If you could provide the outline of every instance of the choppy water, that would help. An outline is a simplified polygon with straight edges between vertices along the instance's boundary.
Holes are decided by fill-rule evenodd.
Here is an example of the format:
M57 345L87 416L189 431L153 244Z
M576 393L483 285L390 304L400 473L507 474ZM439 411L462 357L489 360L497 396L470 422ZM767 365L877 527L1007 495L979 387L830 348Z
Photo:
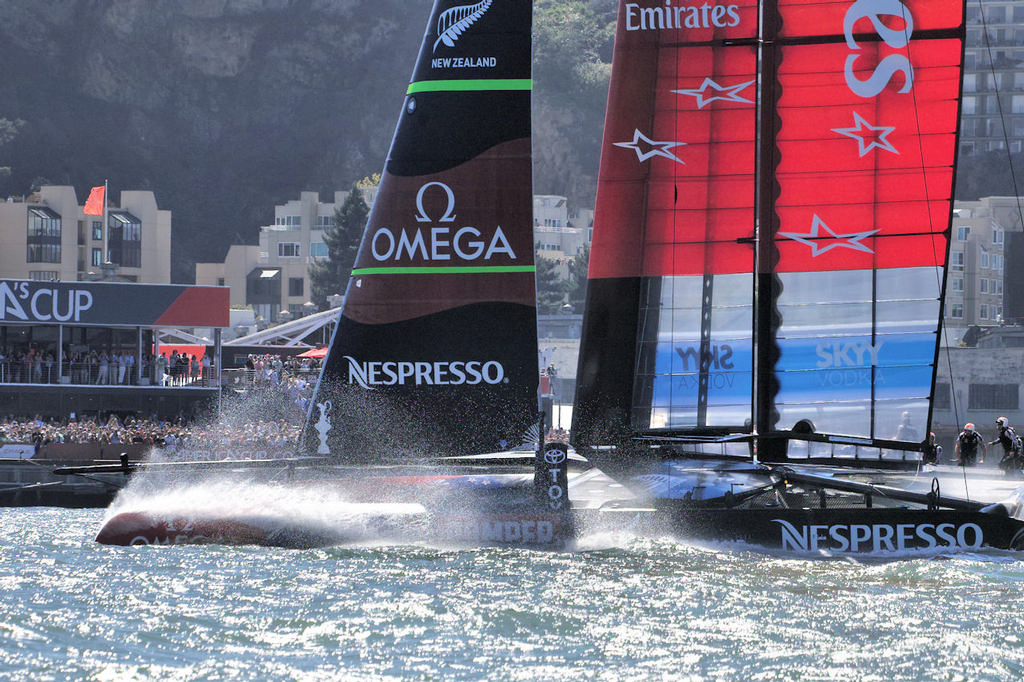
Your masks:
M1024 675L1024 562L1004 552L867 563L833 560L811 561L641 538L589 537L578 552L554 553L504 549L451 549L417 546L380 546L301 551L219 547L105 547L91 541L103 516L102 510L0 509L0 679L23 680L1020 680Z

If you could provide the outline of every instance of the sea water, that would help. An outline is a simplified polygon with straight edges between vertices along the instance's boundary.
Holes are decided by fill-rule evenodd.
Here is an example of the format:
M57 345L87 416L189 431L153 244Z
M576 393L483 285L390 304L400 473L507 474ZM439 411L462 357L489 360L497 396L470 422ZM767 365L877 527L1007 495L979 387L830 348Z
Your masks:
M179 546L107 547L92 542L104 510L0 509L0 680L829 680L1020 680L1024 675L1024 561L1015 553L990 551L886 560L802 559L722 546L697 546L667 539L610 534L586 538L571 552L381 544L298 551L257 547Z

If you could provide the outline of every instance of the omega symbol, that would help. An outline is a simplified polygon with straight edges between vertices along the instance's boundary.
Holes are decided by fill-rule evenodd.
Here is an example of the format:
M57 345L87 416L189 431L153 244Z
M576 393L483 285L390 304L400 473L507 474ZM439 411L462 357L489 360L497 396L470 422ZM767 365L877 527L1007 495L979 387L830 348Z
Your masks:
M449 186L440 182L435 181L424 184L419 190L416 199L416 205L418 212L416 216L417 222L430 222L431 218L427 214L423 206L423 197L427 189L434 185L444 189L448 199L447 209L438 222L452 222L455 218L454 212L455 202L454 193Z

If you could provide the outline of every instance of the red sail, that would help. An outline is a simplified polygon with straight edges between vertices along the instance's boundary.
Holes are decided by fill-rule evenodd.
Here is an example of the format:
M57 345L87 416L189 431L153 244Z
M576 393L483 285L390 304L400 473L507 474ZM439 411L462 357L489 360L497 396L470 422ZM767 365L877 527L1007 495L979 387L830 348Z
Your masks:
M736 242L753 236L756 62L756 3L748 1L730 5L704 6L703 14L695 8L642 6L632 3L620 4L601 163L589 275L591 279L723 272L748 272L751 266L751 249Z
M894 436L901 414L924 426L929 416L954 176L963 38L963 4L937 0L785 0L694 6L671 0L620 3L598 190L573 428L576 447L621 443L639 434L702 438L751 433L780 445L809 432L852 436L879 447Z
M952 192L962 45L956 34L962 19L956 3L886 0L833 3L784 0L778 4L783 23L779 37L777 165L774 175L780 190L775 205L779 223L777 242L780 254L776 272L933 266L944 263ZM809 44L794 42L810 37L817 41Z

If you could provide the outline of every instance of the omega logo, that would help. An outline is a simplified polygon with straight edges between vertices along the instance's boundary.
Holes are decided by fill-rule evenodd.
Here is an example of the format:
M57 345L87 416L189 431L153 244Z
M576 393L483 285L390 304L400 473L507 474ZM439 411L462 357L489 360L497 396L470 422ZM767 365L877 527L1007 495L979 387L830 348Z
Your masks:
M437 181L433 181L423 185L417 193L416 200L416 205L418 212L416 216L417 222L430 222L431 218L427 214L423 206L423 197L427 189L433 186L441 187L447 196L448 201L447 208L444 214L437 222L452 222L455 217L454 213L455 201L454 193L448 185Z
M372 257L378 262L410 260L438 261L445 262L455 260L468 261L489 260L503 255L512 260L517 258L507 238L498 224L489 235L475 226L451 227L439 223L452 223L455 219L455 196L452 188L442 182L432 181L421 186L416 196L416 212L414 216L418 224L435 222L424 207L424 197L429 189L436 187L442 190L447 200L446 208L434 226L406 230L382 227L374 232L370 244Z

